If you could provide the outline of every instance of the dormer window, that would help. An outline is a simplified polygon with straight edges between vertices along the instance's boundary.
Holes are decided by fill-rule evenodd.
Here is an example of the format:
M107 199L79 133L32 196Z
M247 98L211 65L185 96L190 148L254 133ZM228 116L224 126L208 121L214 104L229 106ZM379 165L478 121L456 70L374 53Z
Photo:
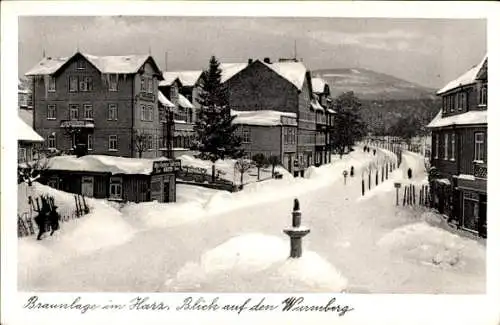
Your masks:
M480 89L479 94L479 105L484 106L488 105L487 104L487 84L483 84Z
M457 107L458 111L467 110L467 96L466 92L461 92L457 94L458 102L458 103Z
M48 84L48 88L47 91L50 92L55 92L56 90L56 82L55 77L51 76L49 76Z
M84 60L78 60L77 63L77 70L84 70L85 68L85 64Z

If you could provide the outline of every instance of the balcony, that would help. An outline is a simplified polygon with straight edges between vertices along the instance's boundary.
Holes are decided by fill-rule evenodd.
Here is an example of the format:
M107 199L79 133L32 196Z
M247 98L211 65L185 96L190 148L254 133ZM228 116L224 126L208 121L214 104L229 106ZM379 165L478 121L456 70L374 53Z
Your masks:
M473 173L474 177L480 178L487 179L487 164L483 162L474 162L473 165Z
M63 128L93 128L95 127L94 120L92 119L80 119L78 120L62 120L61 123L60 127Z

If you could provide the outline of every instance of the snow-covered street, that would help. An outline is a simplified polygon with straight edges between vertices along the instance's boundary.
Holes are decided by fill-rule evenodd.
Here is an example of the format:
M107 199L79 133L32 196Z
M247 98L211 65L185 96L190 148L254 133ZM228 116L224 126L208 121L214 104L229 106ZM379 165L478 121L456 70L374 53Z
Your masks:
M275 292L295 291L326 292L336 291L386 293L484 293L486 286L486 250L483 244L451 233L437 226L441 221L439 217L418 207L395 206L394 179L406 181L402 176L409 166L413 169L413 183L425 183L425 170L422 157L412 153L404 153L401 168L389 175L388 179L361 197L361 172L374 160L386 155L394 160L393 154L379 149L376 157L357 148L354 152L325 166L309 169L305 179L288 177L248 185L244 191L233 194L183 185L178 186L179 202L174 204L146 203L125 205L120 211L107 203L95 199L94 206L101 206L107 215L91 214L78 221L80 226L63 224L60 235L37 242L34 237L19 239L19 290L60 291L167 292L172 291ZM291 225L291 210L294 196L300 200L303 225L310 227L311 233L304 238L305 255L297 260L288 260L289 240L282 230ZM355 168L355 177L348 177L345 186L342 173L351 166ZM72 236L79 229L80 236ZM106 222L98 222L102 216Z

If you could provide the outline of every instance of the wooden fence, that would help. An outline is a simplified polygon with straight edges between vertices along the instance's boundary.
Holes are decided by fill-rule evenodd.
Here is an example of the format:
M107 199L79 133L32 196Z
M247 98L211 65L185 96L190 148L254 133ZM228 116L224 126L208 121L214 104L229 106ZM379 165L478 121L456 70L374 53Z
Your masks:
M56 209L59 215L59 222L67 222L71 220L80 218L84 216L90 212L90 209L87 204L84 197L80 195L74 195L75 204L75 208ZM39 209L35 207L35 202L31 201L32 209L35 213L35 215L29 212L25 212L21 214L18 214L18 237L25 237L35 235L39 230L37 223L35 222L36 212ZM44 232L48 232L51 231L51 225L47 220L44 224Z

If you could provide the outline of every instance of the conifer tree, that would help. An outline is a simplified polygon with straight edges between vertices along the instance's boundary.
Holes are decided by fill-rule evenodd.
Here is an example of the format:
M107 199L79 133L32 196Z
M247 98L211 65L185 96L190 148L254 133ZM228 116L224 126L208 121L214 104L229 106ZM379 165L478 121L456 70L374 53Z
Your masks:
M201 159L209 160L214 164L219 159L234 158L236 159L242 157L244 152L240 149L241 143L241 139L236 134L237 125L232 124L235 116L231 116L228 98L227 90L221 82L222 71L220 68L220 64L214 56L212 56L209 63L209 68L202 73L200 80L201 91L198 100L201 107L195 127L197 135L197 148L200 152ZM212 181L215 181L215 167L213 164L212 168Z

